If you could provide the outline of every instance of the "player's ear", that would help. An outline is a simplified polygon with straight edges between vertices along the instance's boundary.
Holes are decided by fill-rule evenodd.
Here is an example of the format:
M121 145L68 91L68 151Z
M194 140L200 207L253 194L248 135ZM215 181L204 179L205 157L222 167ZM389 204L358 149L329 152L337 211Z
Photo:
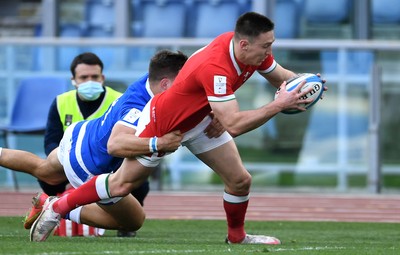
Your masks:
M71 81L71 84L75 87L77 84L75 80L73 78Z
M165 77L160 81L160 85L163 92L164 91L168 89L172 84L172 82L169 78Z
M248 40L247 39L243 39L239 41L239 45L241 49L247 51L249 44Z

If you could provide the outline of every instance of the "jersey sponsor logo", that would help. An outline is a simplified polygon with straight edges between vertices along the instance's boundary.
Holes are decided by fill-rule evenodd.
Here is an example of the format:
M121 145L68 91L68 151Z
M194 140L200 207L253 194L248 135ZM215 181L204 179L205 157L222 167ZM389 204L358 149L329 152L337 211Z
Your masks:
M215 75L214 78L214 94L219 95L227 94L226 93L226 89L227 77L225 76Z
M151 115L153 119L154 122L156 122L156 108L157 107L153 106L151 111Z
M141 111L135 108L134 108L130 110L123 119L125 121L131 123L133 123L140 117Z

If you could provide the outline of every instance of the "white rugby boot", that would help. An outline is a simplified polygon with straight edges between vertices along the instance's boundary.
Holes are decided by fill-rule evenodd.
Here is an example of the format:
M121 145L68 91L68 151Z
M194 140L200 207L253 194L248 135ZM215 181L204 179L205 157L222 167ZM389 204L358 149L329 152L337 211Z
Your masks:
M240 242L236 243L234 243L230 242L228 238L226 238L226 243L231 244L258 244L273 245L277 245L281 244L281 241L278 239L274 237L261 235L254 235L246 234L245 238Z
M34 242L40 242L45 241L48 237L54 230L59 224L61 218L60 214L53 211L53 205L59 198L54 196L50 196L52 197L47 198L43 206L43 209L41 213L33 224L30 231L30 240Z

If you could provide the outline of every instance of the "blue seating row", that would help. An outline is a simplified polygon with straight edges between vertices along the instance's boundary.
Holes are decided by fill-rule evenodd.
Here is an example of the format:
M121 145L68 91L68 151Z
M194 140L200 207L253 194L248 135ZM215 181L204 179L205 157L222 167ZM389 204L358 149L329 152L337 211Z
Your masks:
M223 32L233 29L235 20L241 13L251 10L251 0L130 0L131 10L131 35L138 37L213 37ZM279 38L298 38L302 18L307 23L331 24L349 22L352 16L354 0L337 0L333 1L317 0L276 0L274 13L272 17L276 24L276 31ZM114 0L85 0L85 26L76 26L81 36L106 37L112 37L115 17ZM371 15L373 23L381 24L400 23L400 1L394 0L371 0ZM61 27L61 31L72 27Z
M214 37L223 32L232 30L236 19L242 13L251 9L252 0L130 0L131 12L131 24L132 36L143 37ZM275 9L272 19L275 23L275 38L299 38L303 19L310 23L317 23L338 24L348 21L351 17L353 0L337 0L333 1L317 0L276 0ZM60 37L112 37L114 33L115 13L115 0L85 0L85 22L77 24L60 24ZM394 11L400 8L400 1L394 0L372 0L373 21L381 23L386 22L400 22L400 11ZM60 70L68 70L72 57L82 51L95 49L82 49L74 47L64 47L59 50L57 63ZM98 51L103 59L108 60L109 55L104 51ZM332 54L327 54L327 60L332 58ZM387 6L391 6L391 11L387 11ZM40 69L40 64L34 66ZM326 54L322 54L324 60Z
M251 0L131 0L131 35L135 37L213 37L223 32L233 30L236 19L240 14L251 9ZM113 36L113 30L115 15L113 0L87 0L85 4L86 12L86 18L84 26L76 26L75 28L81 31L82 36L100 36L109 37ZM61 30L65 28L61 27Z

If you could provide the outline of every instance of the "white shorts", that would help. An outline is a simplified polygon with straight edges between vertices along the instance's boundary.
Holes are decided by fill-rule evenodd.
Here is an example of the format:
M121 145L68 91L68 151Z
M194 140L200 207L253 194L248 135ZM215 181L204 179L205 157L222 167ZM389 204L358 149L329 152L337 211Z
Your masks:
M85 181L78 177L78 176L72 167L70 161L70 154L72 142L72 136L74 128L76 123L71 124L65 131L62 139L60 142L57 152L57 156L59 161L62 165L64 169L65 174L70 184L75 188L77 188L94 177L91 173ZM104 199L98 202L99 203L107 205L108 204L114 204L123 198L119 197L115 197L108 199Z
M182 146L186 146L194 155L200 154L211 150L216 148L228 142L232 139L231 135L226 131L220 136L216 138L208 138L204 131L206 127L210 124L212 120L210 116L207 116L195 127L184 134L182 141ZM161 155L157 152L149 156L141 156L136 158L143 166L148 167L154 167L158 165L163 156L168 155L166 154Z

